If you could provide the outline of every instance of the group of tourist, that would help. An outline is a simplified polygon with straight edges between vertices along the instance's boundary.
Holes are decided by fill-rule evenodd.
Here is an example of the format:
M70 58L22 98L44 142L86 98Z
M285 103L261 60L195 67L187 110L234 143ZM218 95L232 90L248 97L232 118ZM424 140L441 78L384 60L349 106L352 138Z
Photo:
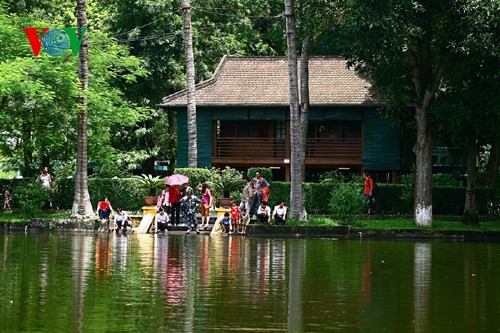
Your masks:
M166 185L166 188L160 193L156 206L157 213L154 224L154 232L165 232L168 226L179 226L181 223L188 228L186 232L188 234L194 230L198 233L202 230L206 230L209 226L210 210L213 204L213 197L206 183L202 183L198 184L197 189L201 195L201 199L196 196L192 187L185 183L180 187L177 185ZM270 185L268 181L262 177L261 173L257 171L254 178L250 181L247 176L242 177L244 185L241 202L238 206L237 201L233 201L230 213L228 212L219 221L224 232L246 233L246 229L251 220L251 216L262 224L270 224L272 220L276 224L284 224L286 220L286 207L283 200L274 209L272 213L267 204L270 192ZM196 215L197 209L201 204L201 225L198 226Z

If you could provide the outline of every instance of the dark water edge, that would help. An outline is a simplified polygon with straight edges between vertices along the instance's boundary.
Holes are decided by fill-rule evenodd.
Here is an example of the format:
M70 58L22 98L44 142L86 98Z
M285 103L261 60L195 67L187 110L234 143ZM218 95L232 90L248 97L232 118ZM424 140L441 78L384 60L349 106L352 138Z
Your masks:
M500 232L492 231L468 231L446 230L425 230L403 229L399 230L359 229L348 225L338 226L265 226L254 224L248 226L246 236L267 237L310 238L329 238L352 239L372 238L389 239L397 239L401 238L416 239L449 239L469 241L485 241L500 242ZM0 231L7 232L73 232L94 233L94 221L79 219L65 219L33 218L31 222L27 223L22 223L0 222Z

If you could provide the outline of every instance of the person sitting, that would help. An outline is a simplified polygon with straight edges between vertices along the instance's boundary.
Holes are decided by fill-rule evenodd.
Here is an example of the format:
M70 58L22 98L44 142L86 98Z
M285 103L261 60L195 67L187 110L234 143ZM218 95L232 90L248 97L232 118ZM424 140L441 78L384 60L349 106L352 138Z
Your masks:
M257 217L260 223L263 224L269 224L270 222L271 213L266 201L262 201L257 211Z
M280 205L275 206L272 215L272 219L274 220L274 224L277 225L281 224L284 225L285 223L286 218L287 208L285 205L284 200L281 200L279 204Z
M129 218L127 212L121 209L122 208L117 208L114 217L114 223L116 227L116 233L123 228L123 232L125 233L127 231L128 223Z
M164 208L160 207L157 214L155 218L154 231L156 233L160 230L163 234L167 230L166 225L167 227L167 223L169 220L169 216L165 212Z

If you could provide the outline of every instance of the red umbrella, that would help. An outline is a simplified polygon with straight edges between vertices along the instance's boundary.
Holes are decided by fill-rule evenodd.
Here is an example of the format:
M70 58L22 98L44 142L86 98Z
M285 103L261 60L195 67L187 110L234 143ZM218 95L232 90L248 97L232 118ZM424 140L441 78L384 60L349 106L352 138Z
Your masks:
M166 179L165 184L170 185L181 185L189 182L189 178L183 175L179 174L175 174L170 176Z

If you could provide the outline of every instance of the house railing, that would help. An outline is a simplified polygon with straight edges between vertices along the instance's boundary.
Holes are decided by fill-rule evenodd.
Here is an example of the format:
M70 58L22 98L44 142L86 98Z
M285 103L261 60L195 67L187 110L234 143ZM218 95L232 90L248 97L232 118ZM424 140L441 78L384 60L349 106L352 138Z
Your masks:
M341 157L362 157L362 138L308 138L307 141L306 154L306 158L318 158Z
M221 158L230 158L247 157L251 156L257 160L260 158L284 158L288 156L286 138L256 138L234 137L218 137L215 143L214 157ZM341 138L307 138L306 158L362 158L362 138L351 138L347 139Z
M219 137L216 142L215 157L231 158L240 157L247 157L252 156L257 160L260 158L284 158L286 154L286 138L256 138L234 137Z

